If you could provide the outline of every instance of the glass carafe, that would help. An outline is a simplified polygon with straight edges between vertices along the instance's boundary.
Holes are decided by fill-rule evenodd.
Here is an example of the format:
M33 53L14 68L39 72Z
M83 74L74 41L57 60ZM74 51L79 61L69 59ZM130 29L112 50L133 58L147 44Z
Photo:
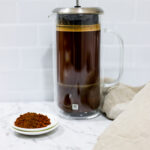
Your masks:
M55 19L53 31L54 31L53 46L53 51L54 89L54 97L59 115L66 118L81 119L88 119L96 117L100 114L100 107L103 102L103 88L112 86L117 84L122 74L123 54L123 42L119 35L109 30L104 30L102 25L101 18L103 14L103 10L99 8L90 8L80 7L77 0L77 5L73 8L57 8L53 11L54 15L53 16ZM113 83L105 84L103 78L104 78L102 74L103 70L103 66L101 66L101 60L102 36L101 32L108 32L112 34L117 37L119 42L120 48L120 68L118 77Z

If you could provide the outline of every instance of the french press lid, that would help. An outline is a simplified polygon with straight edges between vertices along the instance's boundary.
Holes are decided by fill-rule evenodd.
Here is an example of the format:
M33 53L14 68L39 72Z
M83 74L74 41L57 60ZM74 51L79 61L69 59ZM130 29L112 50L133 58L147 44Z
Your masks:
M102 9L97 7L81 7L79 4L79 0L76 0L76 6L73 7L75 8L57 8L53 10L53 13L62 14L103 14L104 13Z
M98 19L98 15L99 15L103 14L103 10L101 8L95 7L81 7L79 4L79 0L76 0L76 6L75 6L72 8L57 8L53 10L54 11L52 12L57 14L57 23L60 25L87 25L96 24L100 21Z

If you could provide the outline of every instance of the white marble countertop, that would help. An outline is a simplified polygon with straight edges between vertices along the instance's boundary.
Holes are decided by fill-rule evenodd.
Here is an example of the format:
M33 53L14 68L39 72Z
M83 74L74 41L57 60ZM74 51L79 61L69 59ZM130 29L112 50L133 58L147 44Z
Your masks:
M112 121L108 120L104 117L102 115L94 119L90 120L67 120L60 118L59 119L60 125L56 130L44 135L36 136L27 136L15 133L10 128L10 121L13 115L19 114L23 112L46 112L56 114L54 108L54 104L51 102L32 102L28 103L0 103L0 150L54 150L92 150L96 142L98 137L104 130L104 129L108 127L111 122Z

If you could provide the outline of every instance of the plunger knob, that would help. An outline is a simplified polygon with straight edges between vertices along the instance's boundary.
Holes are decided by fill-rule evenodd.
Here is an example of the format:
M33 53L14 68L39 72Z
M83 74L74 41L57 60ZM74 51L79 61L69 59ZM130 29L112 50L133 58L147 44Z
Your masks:
M81 7L79 4L79 0L76 0L76 6L74 7Z

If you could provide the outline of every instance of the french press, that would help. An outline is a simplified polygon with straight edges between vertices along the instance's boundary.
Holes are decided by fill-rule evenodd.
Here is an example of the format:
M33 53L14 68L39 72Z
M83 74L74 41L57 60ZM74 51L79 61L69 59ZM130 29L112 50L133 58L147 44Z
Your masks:
M57 8L53 10L55 18L54 38L53 55L54 84L54 94L58 112L60 115L66 118L81 119L88 119L96 117L100 114L100 107L103 102L103 96L102 92L104 87L112 86L118 82L121 76L122 72L122 68L123 44L122 39L118 35L114 33L115 36L117 36L119 43L121 52L120 55L120 69L118 78L114 82L109 84L105 84L102 76L101 75L102 69L101 62L102 34L102 27L101 18L104 12L101 8L93 8L81 7L78 0L76 0L76 6L72 8Z

